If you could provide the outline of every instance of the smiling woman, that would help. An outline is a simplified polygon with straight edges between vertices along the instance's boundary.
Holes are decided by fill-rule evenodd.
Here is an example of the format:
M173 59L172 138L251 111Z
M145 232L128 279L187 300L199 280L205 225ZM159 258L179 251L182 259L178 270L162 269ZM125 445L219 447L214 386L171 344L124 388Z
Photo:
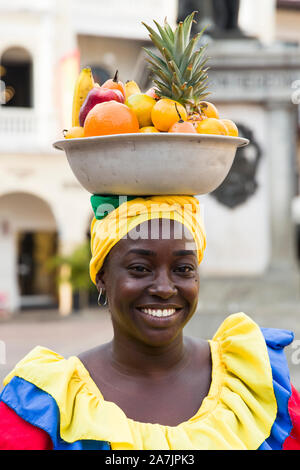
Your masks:
M37 347L24 358L6 378L0 404L0 448L147 450L152 449L211 449L265 449L299 448L299 395L291 385L283 348L293 340L292 332L284 330L262 329L245 314L237 313L224 320L212 340L190 338L183 335L183 328L196 312L199 292L199 265L203 257L206 241L198 200L193 197L170 196L138 197L125 202L98 196L97 203L92 199L95 216L91 226L91 278L98 288L100 297L105 297L112 322L114 334L112 340L80 355L66 359L46 348Z
M202 400L207 394L210 384L210 371L211 365L208 341L183 340L183 328L196 311L199 289L199 281L197 248L195 242L191 243L191 236L177 238L183 226L177 221L165 219L152 219L139 225L140 234L152 233L149 238L131 239L131 231L113 247L96 277L97 287L106 293L114 331L114 342L82 355L82 360L97 385L107 399L118 404L129 417L139 421L169 425L176 425L188 419L196 413ZM190 398L181 407L175 406L178 396L186 395ZM164 220L169 222L170 236L164 239ZM106 356L102 371L98 366L101 355ZM132 388L137 389L133 400ZM194 249L185 249L192 244ZM195 374L196 369L201 373Z

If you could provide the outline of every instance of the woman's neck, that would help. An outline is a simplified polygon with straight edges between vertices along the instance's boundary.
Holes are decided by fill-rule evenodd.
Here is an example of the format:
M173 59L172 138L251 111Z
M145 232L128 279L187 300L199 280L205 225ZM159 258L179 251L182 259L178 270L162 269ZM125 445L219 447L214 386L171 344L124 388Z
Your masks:
M114 338L111 343L111 363L114 368L121 373L127 373L133 376L146 376L158 379L176 371L177 372L186 366L190 358L182 333L175 338L172 342L166 345L156 346L151 346L140 342L135 338L115 332Z

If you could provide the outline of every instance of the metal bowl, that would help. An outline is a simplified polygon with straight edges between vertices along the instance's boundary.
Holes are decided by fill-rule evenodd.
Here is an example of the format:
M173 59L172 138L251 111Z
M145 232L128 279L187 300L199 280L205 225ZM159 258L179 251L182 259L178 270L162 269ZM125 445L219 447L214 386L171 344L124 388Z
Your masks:
M91 194L144 195L161 195L166 194L197 195L209 193L214 190L223 182L231 167L235 157L237 148L247 145L249 141L244 138L214 135L189 134L177 133L133 133L95 137L68 139L58 141L53 144L55 148L65 151L70 166L79 183Z

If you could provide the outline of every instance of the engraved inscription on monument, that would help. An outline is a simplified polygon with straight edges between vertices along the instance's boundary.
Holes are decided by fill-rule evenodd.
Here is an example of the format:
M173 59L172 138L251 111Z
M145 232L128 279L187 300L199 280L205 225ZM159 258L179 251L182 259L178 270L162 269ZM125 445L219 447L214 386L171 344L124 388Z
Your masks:
M247 70L226 70L218 69L216 72L212 66L209 76L209 86L214 100L221 100L225 93L228 100L229 95L234 100L238 100L242 99L248 101L258 100L265 101L276 96L276 100L281 99L290 101L293 88L293 83L300 78L298 70L282 70L278 73L274 73L274 70L255 70L251 71Z

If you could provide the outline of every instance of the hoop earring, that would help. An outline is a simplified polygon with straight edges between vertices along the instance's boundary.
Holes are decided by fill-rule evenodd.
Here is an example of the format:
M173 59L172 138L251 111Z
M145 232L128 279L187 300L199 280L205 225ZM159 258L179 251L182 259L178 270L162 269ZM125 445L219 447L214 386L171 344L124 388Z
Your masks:
M97 300L99 307L104 306L108 305L107 304L107 296L106 294L104 298L105 298L104 304L101 300L102 294L103 289L101 287L99 293L98 298L98 302Z

